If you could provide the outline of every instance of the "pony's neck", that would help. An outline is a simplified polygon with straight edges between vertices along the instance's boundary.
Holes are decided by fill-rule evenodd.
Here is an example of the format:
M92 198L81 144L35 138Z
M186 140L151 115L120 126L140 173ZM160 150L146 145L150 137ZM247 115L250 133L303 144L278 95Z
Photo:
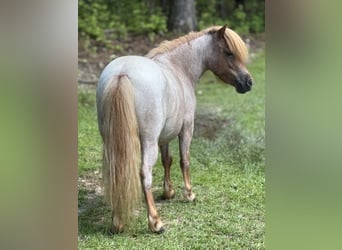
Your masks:
M207 58L210 53L210 47L212 36L209 34L203 34L203 35L188 42L183 43L176 48L171 51L161 54L155 57L154 60L161 61L159 62L167 61L180 71L183 75L187 77L193 86L197 83L202 74L208 69L207 62Z

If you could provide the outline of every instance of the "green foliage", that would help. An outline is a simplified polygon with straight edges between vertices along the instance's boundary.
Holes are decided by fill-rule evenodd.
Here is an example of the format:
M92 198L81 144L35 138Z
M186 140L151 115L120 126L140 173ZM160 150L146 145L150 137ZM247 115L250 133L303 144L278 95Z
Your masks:
M248 23L246 18L246 14L243 9L243 5L239 5L237 9L233 12L233 14L231 18L231 28L235 29L238 33L247 33L249 30L249 23Z
M128 33L143 34L147 34L151 40L157 34L162 34L167 31L166 22L167 24L167 7L161 5L160 1L123 0L119 1L109 0L79 0L78 5L78 28L80 37L85 38L85 47L91 47L90 40L91 39L109 46L111 38L121 37L125 38ZM245 0L244 6L235 7L235 1L227 0L215 0L211 1L201 0L196 0L197 17L200 29L213 25L228 24L230 28L236 29L239 33L249 33L247 32L258 33L264 31L264 0Z
M142 1L135 0L131 1L92 0L79 0L79 12L78 19L80 36L87 38L92 38L99 42L105 42L112 37L125 37L129 31L136 34L149 33L161 33L166 31L166 18L162 13L160 8L156 7L152 9L147 8L146 3Z
M198 22L200 29L202 29L208 26L210 26L214 24L221 24L219 16L212 14L216 12L216 1L205 1L199 0L197 1L196 2L196 9L198 18Z
M245 3L244 10L246 14L246 20L248 24L249 28L249 31L255 33L259 33L264 31L265 21L265 16L264 12L265 4L264 0L245 0Z
M240 5L236 7L235 5L235 1L229 0L215 0L211 1L201 0L196 1L197 12L199 23L201 29L215 24L218 25L228 24L229 27L235 30L239 33L245 34L250 32L253 33L257 33L264 32L264 27L265 23L264 18L264 0L244 0L244 6Z
M98 41L102 41L105 39L105 35L104 30L111 27L115 24L115 18L111 22L109 16L109 12L105 0L99 0L95 1L91 0L79 0L78 5L78 9L79 13L78 18L78 28L81 36L88 36L94 38Z

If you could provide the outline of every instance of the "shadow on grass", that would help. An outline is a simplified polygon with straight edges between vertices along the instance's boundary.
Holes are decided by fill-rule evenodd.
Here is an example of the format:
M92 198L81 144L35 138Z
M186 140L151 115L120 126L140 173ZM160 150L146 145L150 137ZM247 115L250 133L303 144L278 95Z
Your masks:
M217 114L217 111L208 109L203 109L198 108L196 111L196 114L194 122L194 138L201 137L203 137L210 140L215 140L218 132L219 132L229 124L228 120L221 117Z
M114 234L110 232L111 220L111 214L110 207L104 203L102 195L95 195L93 191L84 189L80 189L79 192L78 226L78 233L80 238L93 235L101 235L109 238L127 235L134 237L138 235L156 235L148 230L147 214L147 210L144 199L142 201L142 205L137 212L135 217L130 224L125 227L125 232L118 234ZM175 204L187 206L198 203L198 200L191 202L183 200L180 194L176 195L173 199L164 199L160 190L155 190L153 194L157 208L161 212L164 206Z
M103 196L91 194L91 196L85 190L81 190L78 192L83 192L85 197L79 198L78 221L79 236L86 235L101 234L105 235L109 233L109 224L108 218L110 218L110 210L103 201Z

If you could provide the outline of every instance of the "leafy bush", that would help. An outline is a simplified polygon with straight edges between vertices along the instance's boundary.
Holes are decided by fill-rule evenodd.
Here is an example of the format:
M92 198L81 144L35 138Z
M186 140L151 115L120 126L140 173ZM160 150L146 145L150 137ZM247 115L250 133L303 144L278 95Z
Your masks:
M163 15L161 10L158 6L152 9L147 8L144 2L135 0L133 1L122 1L100 0L79 0L79 14L78 18L79 26L79 33L81 37L92 38L99 42L105 42L112 36L125 37L128 31L136 34L149 33L153 32L156 33L166 32L166 16Z
M241 4L234 12L231 19L231 28L235 29L238 33L248 33L249 31L249 24L246 17L246 13L243 10L243 8Z
M226 0L215 0L211 1L201 0L196 1L197 12L199 23L201 29L209 26L214 24L219 25L228 24L229 27L235 30L240 33L257 33L264 32L264 27L265 23L264 18L264 0L244 0L244 6L241 5L237 7L235 5L236 1Z
M163 1L151 0L146 1L136 0L123 0L119 1L111 0L79 0L78 28L80 37L84 38L84 45L90 47L93 40L106 45L110 45L110 41L114 38L121 37L125 38L128 33L141 34L147 34L152 41L156 34L162 34L167 31L167 19L168 5L162 4ZM225 24L241 33L258 33L264 31L264 0L244 0L244 6L235 6L236 1L226 0L214 0L212 1L198 0L196 2L197 18L200 29L213 25L221 25Z
M79 5L78 25L78 29L81 36L87 36L91 38L95 38L98 41L105 41L105 35L104 30L116 26L115 20L115 16L110 18L110 14L105 0L100 0L96 1L90 0L79 0L78 7Z

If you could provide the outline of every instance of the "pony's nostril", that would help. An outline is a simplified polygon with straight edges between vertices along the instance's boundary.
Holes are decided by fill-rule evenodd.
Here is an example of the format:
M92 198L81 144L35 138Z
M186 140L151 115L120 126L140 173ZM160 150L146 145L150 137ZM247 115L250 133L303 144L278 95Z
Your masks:
M247 83L246 83L248 87L251 87L253 83L252 77L251 79L250 77L247 81Z

